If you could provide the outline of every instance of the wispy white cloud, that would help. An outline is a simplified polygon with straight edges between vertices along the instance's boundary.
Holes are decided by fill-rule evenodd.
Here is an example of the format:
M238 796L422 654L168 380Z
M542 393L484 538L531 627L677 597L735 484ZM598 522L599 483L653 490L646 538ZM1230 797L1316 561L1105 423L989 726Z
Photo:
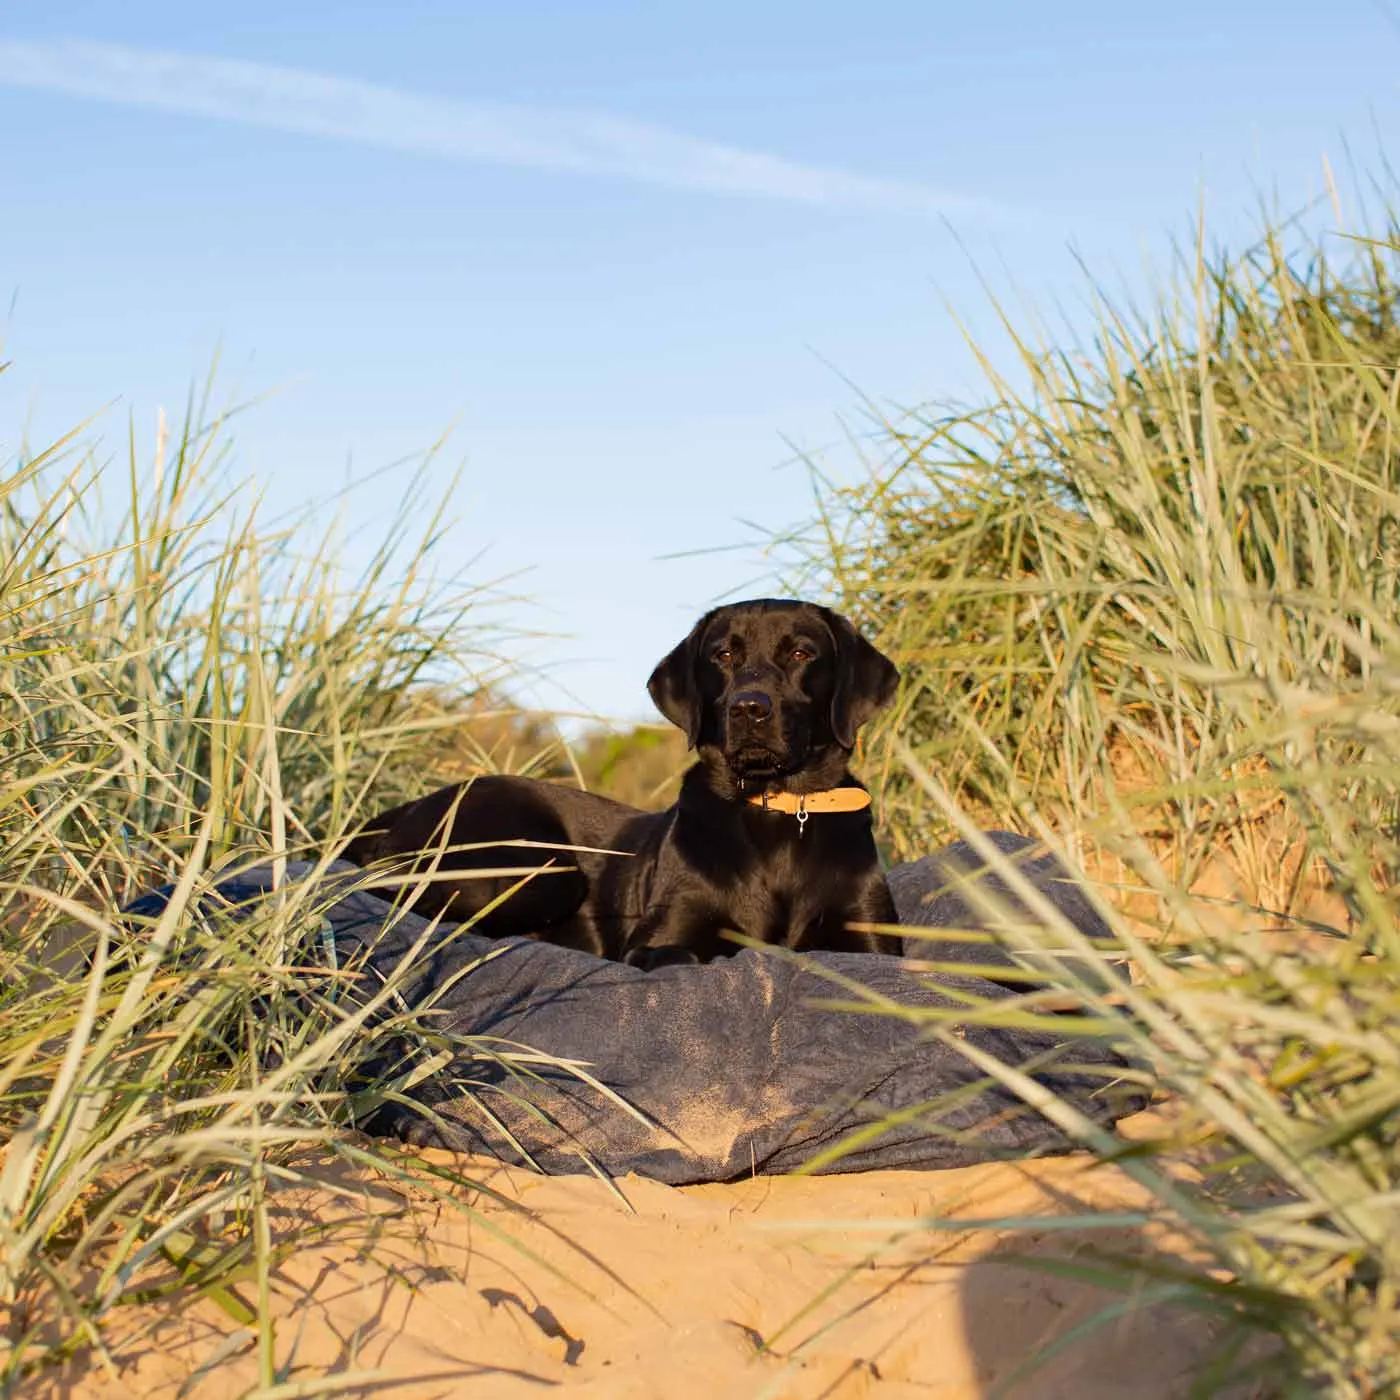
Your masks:
M748 196L839 208L934 215L976 208L980 201L915 183L859 176L694 138L661 126L586 112L428 97L344 78L266 64L83 42L0 41L0 84L102 101L196 115L467 162L482 162L614 177L733 196Z

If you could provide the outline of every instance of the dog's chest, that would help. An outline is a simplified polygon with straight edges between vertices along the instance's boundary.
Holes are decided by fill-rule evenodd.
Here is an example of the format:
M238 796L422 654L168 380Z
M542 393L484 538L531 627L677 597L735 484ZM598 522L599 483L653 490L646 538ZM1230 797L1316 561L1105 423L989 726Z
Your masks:
M843 813L814 816L803 826L792 815L754 810L726 816L724 821L690 821L682 811L663 842L642 896L643 918L654 919L663 911L689 910L698 921L702 917L719 930L734 930L759 942L796 947L808 944L813 929L842 924L860 885L862 872L876 860L868 825Z
M829 850L830 842L798 828L794 822L792 831L783 833L784 839L764 843L766 848L756 853L747 880L742 883L738 913L744 916L745 932L768 943L795 944L805 930L827 910L845 905L850 894L844 874L850 868L849 854Z

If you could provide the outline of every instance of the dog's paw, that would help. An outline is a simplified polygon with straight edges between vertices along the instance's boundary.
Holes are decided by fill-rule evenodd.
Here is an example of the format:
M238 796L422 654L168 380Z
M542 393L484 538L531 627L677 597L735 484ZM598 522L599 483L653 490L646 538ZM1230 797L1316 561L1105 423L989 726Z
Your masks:
M699 964L700 958L693 952L685 948L661 946L657 947L643 946L628 950L623 960L627 965L646 971L652 971L664 966Z

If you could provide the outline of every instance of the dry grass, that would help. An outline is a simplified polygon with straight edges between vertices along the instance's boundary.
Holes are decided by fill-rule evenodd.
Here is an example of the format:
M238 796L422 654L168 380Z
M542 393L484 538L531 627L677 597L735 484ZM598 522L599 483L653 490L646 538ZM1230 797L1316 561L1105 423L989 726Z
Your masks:
M1108 997L1083 973L1089 953L1061 926L1055 981L1144 1064L1179 1108L1174 1131L1133 1161L1169 1220L1197 1239L1232 1283L1225 1289L1179 1280L1217 1308L1282 1336L1290 1359L1268 1379L1282 1393L1380 1396L1400 1385L1400 1047L1397 810L1400 770L1400 241L1389 221L1379 235L1286 250L1284 233L1271 234L1244 257L1188 262L1142 315L1127 316L1101 298L1098 328L1083 346L1041 351L1020 340L1019 390L990 368L986 407L878 424L868 477L849 489L819 482L822 516L800 543L797 587L823 586L906 670L900 702L871 735L866 764L895 854L912 858L947 837L998 825L1037 833L1098 876L1104 909L1137 965L1136 986ZM1017 1086L1096 1151L1114 1157L1122 1146L1026 1081ZM1006 919L1002 939L1045 965L1044 936ZM1203 1151L1214 1165L1203 1191L1182 1191L1177 1169Z

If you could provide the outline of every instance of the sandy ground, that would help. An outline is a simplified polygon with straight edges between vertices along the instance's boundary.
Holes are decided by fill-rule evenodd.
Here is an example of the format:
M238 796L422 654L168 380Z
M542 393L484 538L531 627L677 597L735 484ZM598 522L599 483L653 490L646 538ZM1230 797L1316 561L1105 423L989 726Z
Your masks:
M631 1400L772 1397L783 1400L956 1400L993 1395L1035 1357L1044 1364L1003 1393L1040 1400L1179 1396L1211 1338L1201 1319L1042 1266L1088 1261L1091 1246L1118 1252L1173 1253L1167 1240L1125 1227L1095 1234L1041 1227L1016 1237L994 1229L930 1230L929 1218L1063 1214L1073 1206L1131 1207L1143 1198L1120 1172L1074 1157L937 1172L894 1172L820 1178L770 1178L678 1189L633 1177L609 1184L587 1175L548 1178L444 1153L423 1152L423 1161L471 1174L484 1190L447 1189L446 1200L366 1174L339 1176L349 1195L295 1188L278 1193L274 1237L296 1244L271 1281L278 1317L275 1355L288 1393L511 1399L553 1392ZM245 1394L257 1384L256 1340L211 1303L200 1301L175 1310L130 1310L111 1331L114 1376L87 1357L30 1388L35 1396L225 1397ZM1051 1345L1107 1306L1126 1302L1121 1315L1050 1356Z

